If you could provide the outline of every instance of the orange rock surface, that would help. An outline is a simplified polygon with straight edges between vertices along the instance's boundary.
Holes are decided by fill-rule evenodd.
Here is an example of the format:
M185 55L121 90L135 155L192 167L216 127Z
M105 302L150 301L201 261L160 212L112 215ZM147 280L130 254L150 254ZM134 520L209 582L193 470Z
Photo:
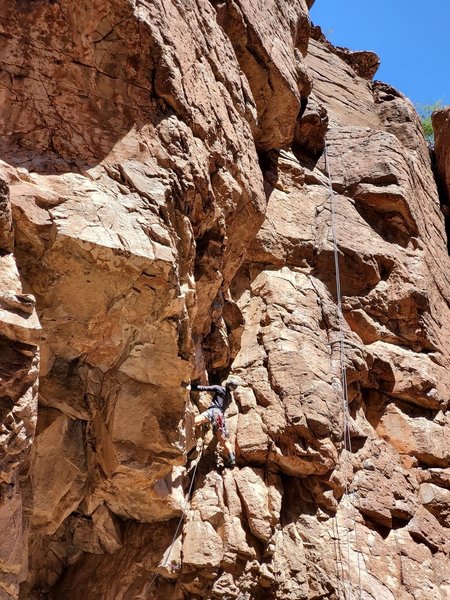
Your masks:
M0 27L0 393L0 600L302 600L323 599L441 600L450 596L450 347L450 264L444 218L450 191L450 133L448 109L435 115L435 166L410 100L386 84L372 80L379 59L373 53L334 48L308 19L308 0L90 0L40 0L27 2L4 2ZM218 383L231 374L239 383L226 419L238 466L224 470L212 432L193 428L194 416L209 406L210 394L189 392L189 382ZM329 185L325 148L332 180L342 297L342 332L338 314ZM341 357L348 385L349 415L343 419Z

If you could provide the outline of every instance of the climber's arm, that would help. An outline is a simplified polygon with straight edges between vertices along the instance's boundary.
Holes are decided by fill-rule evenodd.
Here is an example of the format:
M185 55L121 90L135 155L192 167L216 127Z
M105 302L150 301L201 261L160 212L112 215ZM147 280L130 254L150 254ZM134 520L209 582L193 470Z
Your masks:
M191 389L194 391L199 391L216 392L221 390L220 386L214 385L208 386L192 384Z

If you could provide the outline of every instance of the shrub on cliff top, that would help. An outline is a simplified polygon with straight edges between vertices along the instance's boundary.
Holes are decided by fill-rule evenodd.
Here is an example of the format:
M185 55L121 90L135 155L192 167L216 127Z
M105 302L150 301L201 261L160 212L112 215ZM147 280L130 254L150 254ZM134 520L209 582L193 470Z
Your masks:
M430 146L434 146L434 133L431 118L432 113L436 110L442 107L442 103L440 99L432 104L416 104L416 109L420 117L424 132L425 138Z

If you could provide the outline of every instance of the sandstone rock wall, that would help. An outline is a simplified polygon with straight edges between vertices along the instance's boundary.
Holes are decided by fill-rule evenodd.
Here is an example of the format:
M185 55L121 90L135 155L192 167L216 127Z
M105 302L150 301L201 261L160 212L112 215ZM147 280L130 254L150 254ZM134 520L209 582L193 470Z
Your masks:
M450 200L450 144L449 140L450 122L450 112L449 107L437 110L432 116L433 127L435 135L436 173L441 192L441 200L445 208L444 214L449 218L448 207Z
M398 91L372 79L378 58L372 53L335 49L309 21L307 1L187 0L13 1L3 6L0 36L0 178L0 298L2 414L0 490L0 597L7 599L267 599L358 598L412 600L450 598L450 445L449 390L450 274L443 218L428 151L414 107ZM209 400L185 389L191 380L218 382L230 373L240 381L227 419L239 466L224 471L216 466L218 451L210 432L205 434L203 453L195 452L194 416ZM325 145L333 184L345 323L343 337L350 412L346 449L340 374L339 327ZM448 129L442 118L436 146L442 182L448 180Z

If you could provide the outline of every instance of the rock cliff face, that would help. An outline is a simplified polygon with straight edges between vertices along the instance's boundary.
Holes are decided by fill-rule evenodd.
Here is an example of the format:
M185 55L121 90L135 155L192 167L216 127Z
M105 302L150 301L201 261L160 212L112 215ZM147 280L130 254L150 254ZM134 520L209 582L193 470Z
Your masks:
M308 599L439 600L450 597L450 347L450 268L443 217L428 150L414 108L398 91L372 79L379 60L374 54L334 48L308 19L309 0L90 0L13 0L4 3L0 28L0 343L1 347L0 598L28 600ZM226 419L239 464L230 471L217 467L219 451L210 432L193 430L193 417L208 404L208 394L188 393L189 381L219 382L231 373L240 383ZM450 181L450 131L446 111L437 117L437 162L443 197ZM344 322L339 321L325 148L332 179ZM341 359L348 386L349 414L342 403Z
M435 135L436 172L441 194L441 201L443 205L443 211L448 220L450 217L449 207L450 201L450 110L448 107L437 111L432 115L433 127Z

